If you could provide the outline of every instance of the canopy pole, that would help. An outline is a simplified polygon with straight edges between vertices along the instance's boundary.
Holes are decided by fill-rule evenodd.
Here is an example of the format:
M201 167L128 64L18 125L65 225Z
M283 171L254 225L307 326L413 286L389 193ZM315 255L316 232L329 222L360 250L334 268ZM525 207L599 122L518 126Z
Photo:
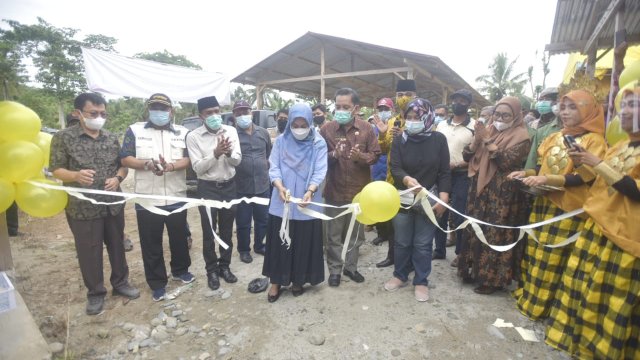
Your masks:
M325 73L325 61L324 44L322 44L320 51L320 77L321 75L320 82L321 91L320 94L320 101L322 104L326 104L325 85L325 81L324 77Z

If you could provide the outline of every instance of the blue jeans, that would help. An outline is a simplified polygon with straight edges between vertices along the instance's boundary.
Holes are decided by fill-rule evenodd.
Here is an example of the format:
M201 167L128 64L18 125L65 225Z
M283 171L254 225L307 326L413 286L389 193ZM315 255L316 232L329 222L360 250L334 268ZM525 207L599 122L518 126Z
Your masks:
M408 212L399 212L392 220L395 233L394 237L395 239L394 270L393 275L403 281L407 281L409 273L413 267L415 274L413 281L413 285L428 285L428 277L431 271L432 251L432 247L436 226L427 219L425 215L416 213L410 211Z
M452 172L452 190L450 196L450 206L457 210L459 212L464 214L466 209L469 184L470 180L466 171L464 172ZM447 229L448 224L450 223L453 229L460 225L465 219L459 215L447 210L442 217L438 218L438 223L443 229ZM439 255L446 255L446 235L447 234L436 228L434 254ZM450 234L455 237L455 253L459 255L460 240L464 230L461 229Z
M253 217L254 229L254 250L264 250L264 239L266 235L268 219L268 205L261 205L253 203L248 203L242 202L237 206L236 219L236 224L238 243L237 248L239 253L246 252L250 252L251 248L251 223ZM270 190L260 194L246 194L238 193L238 198L245 197L257 197L270 198Z

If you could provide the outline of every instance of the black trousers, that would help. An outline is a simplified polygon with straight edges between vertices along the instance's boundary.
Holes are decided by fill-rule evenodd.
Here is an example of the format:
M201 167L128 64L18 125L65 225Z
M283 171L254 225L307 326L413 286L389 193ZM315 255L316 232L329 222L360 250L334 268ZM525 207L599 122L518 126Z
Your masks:
M79 220L71 218L67 215L67 220L74 237L76 250L80 268L84 283L88 290L87 297L97 297L104 296L107 292L104 285L103 268L103 244L106 246L111 267L110 282L113 288L118 288L127 284L129 272L126 260L123 241L124 221L124 210L117 215L91 220Z
M186 221L187 213L184 211L166 216L156 214L144 209L136 209L137 215L137 221L146 280L151 289L154 290L166 287L168 280L166 268L163 253L163 235L165 224L167 229L171 256L170 265L172 275L178 276L188 272L188 269L191 264L187 240L186 227Z
M200 206L201 223L203 236L203 257L205 261L205 267L207 274L217 271L222 268L229 268L231 260L233 245L232 238L236 207L235 205L229 209L219 209L211 208L212 223L209 222L206 207ZM235 181L231 180L223 183L212 181L198 180L198 194L200 198L212 200L225 201L233 200L236 193ZM223 242L229 246L226 250L220 245L218 249L221 255L218 257L215 250L215 241L212 228L215 230Z
M387 259L394 259L394 231L393 227L392 220L388 220L390 221L375 224L379 237L383 238L388 240L388 248Z
M11 206L6 210L6 217L8 232L10 236L16 236L18 232L19 223L18 214L18 207L16 203L17 202L13 202Z

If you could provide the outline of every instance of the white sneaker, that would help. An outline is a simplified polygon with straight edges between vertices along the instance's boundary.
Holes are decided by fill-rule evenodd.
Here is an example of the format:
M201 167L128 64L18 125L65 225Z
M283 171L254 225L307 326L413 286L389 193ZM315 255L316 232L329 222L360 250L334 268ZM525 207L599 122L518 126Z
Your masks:
M384 289L391 292L395 291L402 287L406 286L408 282L404 282L396 277L394 276L384 284Z

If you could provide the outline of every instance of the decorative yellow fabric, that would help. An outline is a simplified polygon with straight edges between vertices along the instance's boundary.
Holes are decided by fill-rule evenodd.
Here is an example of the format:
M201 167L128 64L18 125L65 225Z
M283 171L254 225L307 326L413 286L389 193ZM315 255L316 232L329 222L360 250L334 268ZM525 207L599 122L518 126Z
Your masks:
M589 182L595 179L596 175L596 174L592 167L591 167L587 165L583 164L574 169L577 174L586 182Z
M566 187L564 191L549 192L546 195L555 205L568 212L580 208L583 204L588 195L588 190L589 186L586 183L593 180L593 176L583 178L581 172L574 168L572 160L568 155L567 149L564 143L563 135L560 131L552 134L543 141L538 149L538 158L541 159L541 167L538 175L559 175L576 174L581 176L585 184L572 187ZM606 149L606 143L604 137L600 134L592 133L588 133L576 138L576 142L593 154L601 158L604 156Z
M598 176L590 190L589 195L583 207L586 212L601 228L606 237L620 247L634 256L640 258L640 222L638 218L640 211L640 202L634 201L610 187L603 176ZM635 180L636 186L640 187L640 147L629 147L629 141L620 141L606 153L604 162L612 168L623 174L628 175Z
M525 177L533 176L537 175L535 169L526 169L525 172Z
M622 179L624 175L611 167L606 162L602 161L602 162L595 166L594 169L598 175L602 177L608 185L612 185L616 183Z
M386 182L393 184L395 183L391 174L391 170L390 162L391 158L390 156L391 146L394 138L389 129L394 126L395 121L400 121L400 129L403 130L404 128L404 120L400 113L398 114L388 120L387 124L389 128L382 136L379 136L378 141L382 154L387 154L387 175Z
M560 187L564 186L565 182L565 177L562 175L556 175L548 174L543 176L547 177L546 178L546 184L552 186Z

